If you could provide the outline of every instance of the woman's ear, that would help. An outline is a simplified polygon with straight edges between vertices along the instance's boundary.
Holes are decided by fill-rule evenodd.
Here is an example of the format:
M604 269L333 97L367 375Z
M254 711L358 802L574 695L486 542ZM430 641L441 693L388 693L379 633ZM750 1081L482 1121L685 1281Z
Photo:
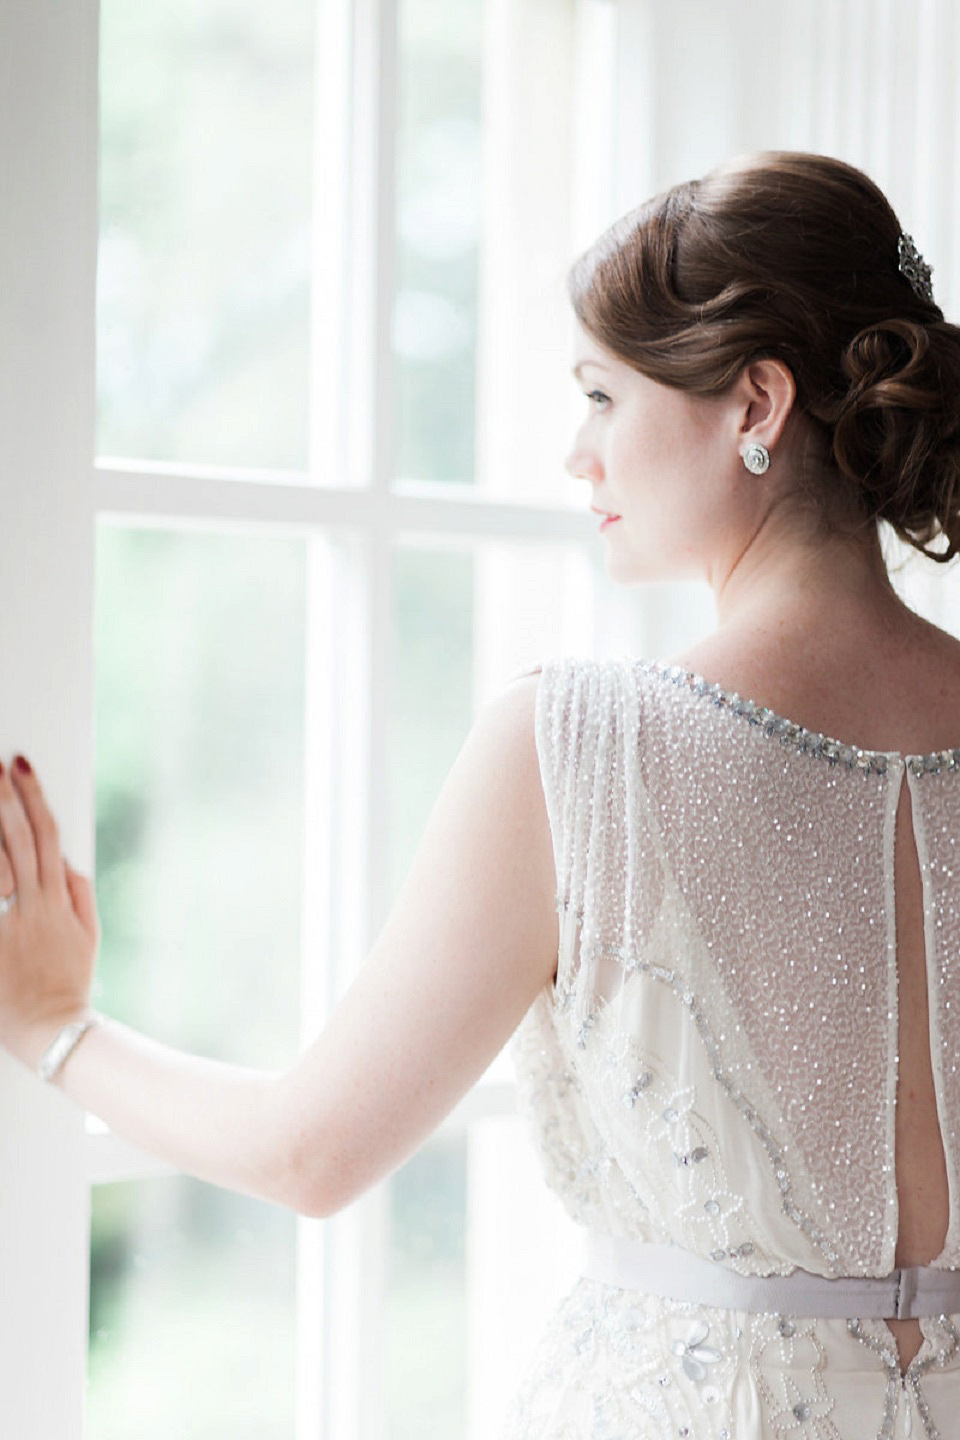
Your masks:
M773 357L756 360L745 366L741 376L743 411L739 435L745 441L761 443L771 450L781 436L796 399L796 385L791 369L782 361Z

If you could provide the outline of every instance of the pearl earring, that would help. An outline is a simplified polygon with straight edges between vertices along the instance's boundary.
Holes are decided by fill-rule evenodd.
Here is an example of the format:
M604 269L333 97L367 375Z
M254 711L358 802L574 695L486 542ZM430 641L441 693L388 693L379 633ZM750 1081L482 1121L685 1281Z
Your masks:
M746 469L754 474L763 474L770 466L770 454L766 447L759 443L751 443L742 454L743 463Z

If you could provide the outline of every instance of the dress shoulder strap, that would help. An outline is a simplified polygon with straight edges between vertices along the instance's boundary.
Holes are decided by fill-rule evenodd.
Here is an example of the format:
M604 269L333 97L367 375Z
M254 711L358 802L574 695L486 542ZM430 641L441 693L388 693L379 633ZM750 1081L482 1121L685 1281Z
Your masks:
M562 921L557 990L585 1003L591 977L582 972L582 951L620 946L631 907L643 886L637 872L642 850L636 843L637 825L646 807L641 786L637 739L640 723L637 684L629 667L614 661L578 656L547 657L536 669L541 674L536 703L536 745L553 846L556 877L556 904Z

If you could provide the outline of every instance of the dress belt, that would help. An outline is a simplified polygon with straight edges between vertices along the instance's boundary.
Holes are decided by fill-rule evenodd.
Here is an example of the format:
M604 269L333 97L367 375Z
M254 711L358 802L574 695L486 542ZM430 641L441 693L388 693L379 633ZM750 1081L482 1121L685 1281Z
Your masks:
M632 1238L589 1231L585 1235L582 1274L587 1278L622 1287L635 1289L664 1298L753 1313L779 1314L807 1318L850 1318L903 1319L960 1314L960 1271L927 1266L902 1267L883 1277L823 1277L798 1268L788 1275L753 1276L739 1274L730 1268L675 1246L644 1242Z

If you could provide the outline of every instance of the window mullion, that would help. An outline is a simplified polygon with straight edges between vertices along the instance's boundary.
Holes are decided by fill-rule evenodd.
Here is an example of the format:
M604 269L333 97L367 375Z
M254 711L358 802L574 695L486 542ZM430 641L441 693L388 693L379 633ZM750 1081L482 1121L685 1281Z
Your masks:
M364 360L363 382L352 387L355 403L351 413L350 474L383 502L392 494L395 468L395 375L392 335L395 277L396 139L398 120L399 0L356 0L357 88L354 111L358 124L355 171L358 228L352 253L362 260L352 279L351 303L361 347L353 350L354 365ZM389 725L394 657L392 605L394 536L389 526L374 525L363 547L364 564L353 571L364 598L355 654L367 654L366 671L355 698L367 698L365 791L358 811L365 816L363 842L366 882L363 913L370 924L352 958L356 967L362 964L385 920L389 906L388 846L375 842L388 828L383 822L389 787ZM391 1196L387 1185L378 1185L355 1205L360 1242L352 1250L352 1292L358 1296L359 1362L354 1371L359 1388L357 1440L382 1440L387 1433L386 1328Z
M395 135L397 120L398 48L398 0L354 0L353 134L348 331L344 387L340 392L347 411L348 437L347 473L351 483L383 492L391 488L394 465L394 396L392 334L395 257Z
M388 491L338 486L313 487L299 483L279 484L249 480L242 474L212 477L198 470L142 470L130 461L121 468L98 466L94 474L94 500L98 518L125 523L175 525L179 529L195 527L221 531L227 526L251 524L262 534L272 529L356 529L364 533L381 532L394 539L434 535L455 541L459 536L583 543L593 531L594 519L587 511L541 502L535 497L522 501L465 486L404 483Z
M325 529L331 518L324 489L346 477L346 489L356 491L357 511L331 547L320 537L311 545L307 661L307 820L304 947L304 1039L314 1035L365 959L386 904L386 853L374 840L383 830L391 664L390 563L395 518L388 508L393 466L393 373L391 332L393 285L393 148L396 78L396 8L393 0L319 0L318 16L318 85L315 133L310 472ZM385 1432L383 1326L389 1213L386 1187L378 1187L328 1222L301 1221L298 1438L306 1440L317 1428L342 1440L380 1440ZM326 876L328 894L310 895L318 875Z
M345 396L350 392L345 368L348 321L346 305L351 238L350 183L353 45L352 40L353 0L316 0L313 146L311 272L311 335L308 468L315 484L348 473Z

